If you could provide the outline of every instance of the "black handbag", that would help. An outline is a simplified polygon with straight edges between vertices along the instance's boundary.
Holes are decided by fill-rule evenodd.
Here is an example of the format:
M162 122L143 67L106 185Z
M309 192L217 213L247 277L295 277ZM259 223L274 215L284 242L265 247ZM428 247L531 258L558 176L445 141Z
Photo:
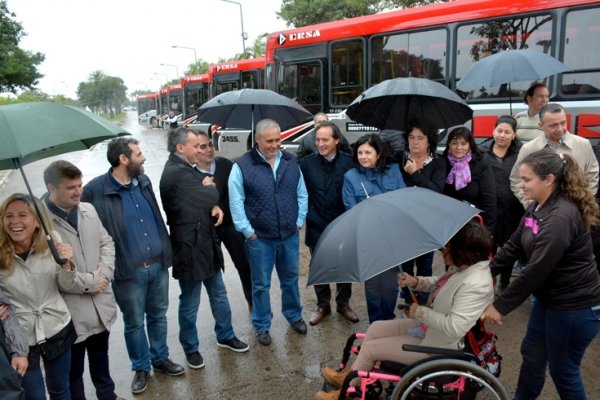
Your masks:
M65 353L75 342L77 338L77 334L74 328L72 321L68 321L70 322L60 331L45 341L34 346L30 346L29 357L29 365L38 365L40 356L49 361L53 360Z
M25 400L25 393L21 383L21 377L12 367L10 361L10 356L6 348L4 326L0 321L0 399L7 400Z

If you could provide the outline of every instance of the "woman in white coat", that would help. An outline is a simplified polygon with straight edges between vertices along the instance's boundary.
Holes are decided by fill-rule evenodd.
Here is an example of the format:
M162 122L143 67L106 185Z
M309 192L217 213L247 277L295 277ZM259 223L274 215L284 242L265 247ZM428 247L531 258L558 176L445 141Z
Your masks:
M429 356L428 354L403 351L402 344L414 344L458 350L464 348L464 336L474 326L482 312L493 301L494 293L488 258L491 250L491 237L484 226L473 220L464 226L449 242L444 249L444 260L446 264L452 266L446 274L441 277L414 277L404 273L399 274L398 280L401 287L408 286L415 290L430 293L427 305L412 304L408 313L409 318L375 322L369 326L357 357L351 368L351 370L371 371L376 361L387 360L403 364L409 364ZM331 384L340 387L350 370L337 371L328 367L323 369L323 376ZM339 390L331 392L319 391L316 396L320 399L337 399L339 394Z

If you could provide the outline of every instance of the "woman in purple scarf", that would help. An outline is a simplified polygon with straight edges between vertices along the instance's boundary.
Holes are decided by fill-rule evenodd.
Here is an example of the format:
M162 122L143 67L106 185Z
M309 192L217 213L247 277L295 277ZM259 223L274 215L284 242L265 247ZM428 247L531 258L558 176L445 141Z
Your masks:
M497 205L494 175L492 170L483 158L475 143L473 135L469 129L461 126L451 131L448 136L446 149L443 154L447 161L447 169L448 173L443 193L456 199L468 202L483 211L483 217L485 225L493 236L495 228Z

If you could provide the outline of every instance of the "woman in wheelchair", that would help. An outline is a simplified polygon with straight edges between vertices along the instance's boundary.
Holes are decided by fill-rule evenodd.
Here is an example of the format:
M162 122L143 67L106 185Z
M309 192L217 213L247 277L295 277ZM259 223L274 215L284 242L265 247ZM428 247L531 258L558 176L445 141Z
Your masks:
M446 265L454 266L443 277L414 277L404 273L397 274L400 287L408 287L418 291L430 293L427 305L420 305L413 303L408 311L408 318L374 322L369 326L357 357L350 370L337 371L329 367L324 368L322 372L326 381L337 387L341 387L347 375L352 371L370 371L377 361L387 360L402 364L409 364L432 355L402 350L403 344L412 344L457 350L464 348L464 336L474 326L481 314L492 301L494 297L493 283L488 260L491 249L491 238L486 228L473 219L463 227L442 250ZM317 399L338 399L340 390L330 392L318 391Z

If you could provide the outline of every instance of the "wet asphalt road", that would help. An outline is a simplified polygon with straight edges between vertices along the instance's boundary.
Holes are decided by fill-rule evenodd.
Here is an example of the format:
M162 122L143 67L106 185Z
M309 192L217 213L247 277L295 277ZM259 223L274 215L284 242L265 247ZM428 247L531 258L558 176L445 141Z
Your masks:
M202 297L198 320L200 347L206 366L199 370L186 369L186 374L177 378L151 373L148 389L140 395L131 395L130 388L132 375L123 336L123 323L120 315L111 332L110 345L110 364L118 395L126 398L149 399L312 399L323 383L320 373L321 366L337 366L346 337L353 332L366 330L367 324L366 306L361 285L354 284L351 305L361 318L360 323L352 324L335 312L316 327L308 327L308 335L299 335L293 331L280 313L279 288L275 274L272 286L273 325L270 331L274 342L267 348L257 343L237 273L224 249L226 257L225 281L232 310L234 330L239 338L249 343L250 352L239 354L217 347L213 330L214 322L205 292ZM505 319L504 325L493 328L499 336L499 350L503 358L501 380L511 394L514 390L520 363L519 348L531 304L527 302ZM167 159L165 130L146 129L138 125L135 112L130 112L124 124L126 129L137 138L146 157L145 170L153 182L158 197L158 184L164 163ZM85 183L109 168L105 155L105 145L99 144L96 149L59 156L78 165L84 173ZM600 399L600 339L596 338L585 355L582 368L589 399ZM177 311L179 288L176 281L172 279L170 285L170 305L168 315L168 343L172 360L185 365L185 358L178 340ZM304 317L307 322L315 306L315 296L312 287L306 287L309 252L302 244L300 285L304 309ZM38 196L45 192L42 175L44 169L55 157L24 166L34 192ZM26 191L19 173L0 172L0 181L5 178L0 185L0 201L16 191ZM540 399L559 399L549 377ZM88 399L96 398L91 381L86 373L86 392ZM437 254L434 267L440 272L444 266Z

